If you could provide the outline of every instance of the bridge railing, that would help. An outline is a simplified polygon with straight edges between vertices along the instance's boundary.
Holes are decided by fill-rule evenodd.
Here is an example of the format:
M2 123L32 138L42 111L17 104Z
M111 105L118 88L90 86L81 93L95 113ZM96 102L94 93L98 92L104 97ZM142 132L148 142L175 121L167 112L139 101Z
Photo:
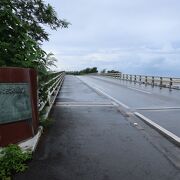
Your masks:
M148 85L164 87L172 88L176 89L180 89L180 78L167 77L155 76L138 75L125 74L119 73L100 73L100 75L105 76L116 78L123 80L129 81L131 82L143 84Z
M62 85L64 79L65 73L66 72L59 72L57 73L53 73L46 77L44 77L44 84L43 82L39 90L39 112L41 116L45 119L47 118L54 103L60 89Z

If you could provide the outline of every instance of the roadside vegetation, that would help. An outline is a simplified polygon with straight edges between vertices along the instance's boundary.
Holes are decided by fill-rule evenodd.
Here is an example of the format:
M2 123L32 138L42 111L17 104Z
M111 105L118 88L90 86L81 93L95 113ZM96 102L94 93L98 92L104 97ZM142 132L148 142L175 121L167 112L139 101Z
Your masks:
M47 87L43 88L46 81L47 83L48 78L51 78L57 74L53 72L50 69L51 66L56 66L57 59L54 57L53 53L49 53L45 52L42 48L42 43L49 40L49 34L45 30L45 26L53 30L57 30L59 28L68 28L69 23L66 20L58 18L57 14L54 9L50 4L46 4L43 0L0 0L0 18L1 22L0 29L0 67L11 67L32 68L37 70L38 76L38 84L39 94L40 100L45 99L47 95L46 93ZM11 145L0 151L0 179L10 179L11 175L15 173L24 171L27 167L25 162L31 158L31 154L28 152L24 152L16 145Z
M49 77L56 75L50 68L52 66L56 66L57 59L55 58L53 53L49 53L45 52L42 48L42 43L49 40L49 34L45 31L45 27L48 27L53 30L57 30L59 28L68 28L69 23L66 20L58 18L57 14L54 9L50 4L46 4L43 0L5 0L0 0L0 17L1 21L0 34L0 67L13 67L32 68L37 70L38 76L38 86L39 92L38 96L40 101L44 101L47 96L47 89L48 87L44 85L47 81Z
M0 179L3 180L10 180L12 175L16 173L22 172L26 170L28 167L26 164L26 162L32 158L32 156L31 152L23 152L19 146L17 145L10 145L4 148L0 151Z
M88 68L78 71L70 71L66 72L66 74L73 75L82 75L94 73L98 73L98 71L97 67L89 68L88 66ZM100 73L121 73L119 71L115 70L107 70L106 72L106 69L102 69L104 70L100 71Z
M66 20L58 18L56 12L50 4L45 4L43 0L37 0L39 1L31 0L0 0L0 17L1 21L0 34L0 67L17 67L32 68L37 70L40 81L41 81L41 77L46 75L51 72L49 67L55 64L57 60L54 57L52 53L47 53L43 50L41 46L44 41L49 41L49 34L45 31L44 26L48 27L53 30L57 30L57 28L68 28L69 23ZM38 83L41 84L41 82Z
M88 66L88 68L78 71L70 71L66 72L66 74L75 75L81 75L93 73L98 73L97 67L89 68Z

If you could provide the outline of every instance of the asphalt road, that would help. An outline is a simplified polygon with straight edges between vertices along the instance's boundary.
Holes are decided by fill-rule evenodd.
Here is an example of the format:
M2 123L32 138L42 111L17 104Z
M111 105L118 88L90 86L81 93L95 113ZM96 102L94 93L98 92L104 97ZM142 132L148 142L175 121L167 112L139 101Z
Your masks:
M51 179L54 180L122 180L180 180L180 153L179 148L172 144L159 134L136 117L130 112L126 112L123 107L119 106L110 99L95 91L78 78L73 76L66 76L63 86L54 106L51 115L53 122L49 129L46 131L41 139L33 159L29 164L29 168L25 173L16 175L13 179L20 180L40 180L38 179L47 180ZM101 86L103 83L108 84L104 81L98 80L90 77L81 77L86 81L95 83L99 82L95 85ZM114 91L115 87L118 88L117 85L109 83L110 88L114 88L110 92ZM121 91L128 93L123 86ZM116 89L116 95L120 89ZM139 96L141 92L136 92Z
M180 90L172 89L171 91L167 88L153 87L150 85L145 86L144 84L132 83L125 81L107 77L87 76L81 76L83 77L78 77L87 83L91 86L97 88L102 91L119 101L124 105L129 108L134 112L138 112L155 122L169 131L180 137L180 118L179 120L180 114Z

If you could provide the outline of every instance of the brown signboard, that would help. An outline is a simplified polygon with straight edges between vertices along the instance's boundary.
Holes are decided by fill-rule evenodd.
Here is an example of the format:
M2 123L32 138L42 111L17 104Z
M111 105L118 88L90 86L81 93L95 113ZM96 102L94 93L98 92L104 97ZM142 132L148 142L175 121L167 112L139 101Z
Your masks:
M12 143L16 143L22 141L31 137L35 135L37 131L38 125L38 119L37 96L37 75L35 70L27 68L0 68L0 146L5 146Z

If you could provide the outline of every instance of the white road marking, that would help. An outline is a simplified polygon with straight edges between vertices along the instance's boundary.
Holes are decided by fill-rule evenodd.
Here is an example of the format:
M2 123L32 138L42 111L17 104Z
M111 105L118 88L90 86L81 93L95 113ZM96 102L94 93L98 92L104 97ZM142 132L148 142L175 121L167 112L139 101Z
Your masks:
M169 138L169 139L175 143L179 146L180 146L180 137L177 136L171 132L159 125L154 122L146 117L140 113L136 112L134 112L134 114L148 124L153 127L157 130L162 134ZM88 86L95 90L96 91L102 94L116 103L124 107L125 108L129 109L129 107L123 103L119 101L113 97L111 96L99 89L93 84L90 85L80 78L78 78L82 81ZM173 107L168 107L169 109L171 108L175 108ZM145 92L147 93L146 90ZM149 92L148 93L149 95Z
M56 102L55 106L58 106L67 107L65 106L72 107L70 106L75 107L77 106L78 107L113 107L115 106L112 101L112 104L110 101L109 103L105 102L89 102L85 101L87 102Z
M180 107L152 107L148 108L136 108L136 110L143 110L152 111L156 111L169 110L179 110L180 108Z
M101 104L55 104L55 106L68 107L113 107L116 105L110 104L103 104L105 105Z
M131 108L130 107L119 101L113 97L108 94L104 92L104 89L103 91L96 87L97 86L93 84L93 86L91 83L91 85L80 78L78 77L81 81L82 81L87 85L93 89L97 92L98 92L106 97L110 99L119 105L127 109Z
M93 88L97 90L95 91L98 91L102 94L110 99L123 107L129 109L130 107L119 101L113 97L109 95L103 91L94 86Z
M146 91L135 88L127 86L128 89L130 89L144 93L149 94L153 94L150 92Z
M76 105L77 104L82 105L86 104L95 105L112 105L112 103L110 102L99 102L95 101L97 102L85 101L70 101L72 102L66 101L65 102L59 101L61 102L56 102L56 104L63 105L69 104L74 105L75 104Z
M158 130L159 132L163 134L167 137L169 138L174 142L179 145L180 145L180 137L177 136L171 132L159 125L154 122L143 115L141 113L135 112L134 114L141 119L151 126Z

